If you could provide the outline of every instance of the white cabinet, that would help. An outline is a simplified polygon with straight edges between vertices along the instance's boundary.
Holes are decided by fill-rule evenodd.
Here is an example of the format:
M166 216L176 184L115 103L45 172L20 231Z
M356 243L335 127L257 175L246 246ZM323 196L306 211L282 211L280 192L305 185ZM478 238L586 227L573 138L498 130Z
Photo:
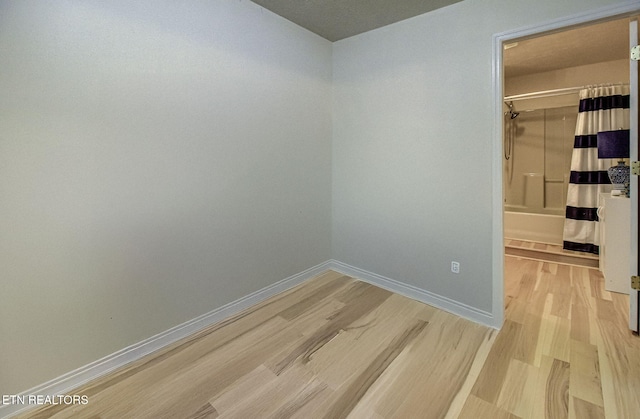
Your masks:
M604 274L606 290L620 293L629 294L630 284L630 246L631 242L630 233L630 199L625 197L613 197L607 194L600 196L600 268Z

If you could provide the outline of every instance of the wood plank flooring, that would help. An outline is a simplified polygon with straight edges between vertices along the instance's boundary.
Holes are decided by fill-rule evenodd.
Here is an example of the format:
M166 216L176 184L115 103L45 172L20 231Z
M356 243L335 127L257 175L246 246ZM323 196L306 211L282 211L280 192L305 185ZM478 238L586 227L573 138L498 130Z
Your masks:
M635 418L640 410L640 339L626 330L626 296L605 292L598 270L506 257L506 322L500 333L453 315L343 275L330 271L135 363L72 392L89 397L87 406L46 406L19 416L26 418L464 418Z
M601 272L594 269L529 260L506 256L505 268L506 321L499 334L467 401L469 405L491 410L495 417L540 418L640 418L640 339L628 330L628 295L606 292ZM462 417L478 417L470 407L468 416L464 410Z
M74 392L89 397L88 405L71 407L53 406L31 412L24 417L41 418L252 418L445 417L448 412L461 409L481 366L481 355L486 355L497 332L420 303L343 275L330 271L288 292L275 297L234 317Z
M532 241L518 240L505 238L505 253L506 255L519 257L556 263L598 268L599 264L599 259L598 255L582 252L572 251L563 249L561 245L534 242Z

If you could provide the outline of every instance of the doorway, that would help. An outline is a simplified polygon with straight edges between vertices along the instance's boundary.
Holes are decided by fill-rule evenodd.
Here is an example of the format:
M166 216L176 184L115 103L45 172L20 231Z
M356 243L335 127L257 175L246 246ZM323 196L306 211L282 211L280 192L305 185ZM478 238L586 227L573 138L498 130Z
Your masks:
M585 250L577 243L568 243L563 235L567 204L568 188L585 188L589 185L570 185L576 125L580 100L579 93L584 86L618 86L628 90L629 76L628 50L629 40L629 28L628 17L578 27L530 38L515 40L504 45L503 57L505 106L503 151L503 185L505 254L537 260L599 268L600 230L595 215L599 203L596 195L591 205L581 204L592 208L594 221L585 221L592 232L585 239ZM592 186L608 191L610 185Z
M494 35L494 79L496 95L495 109L496 123L494 150L498 152L494 156L494 219L499 220L494 229L494 270L500 274L494 277L494 315L499 325L504 319L504 289L505 259L513 256L505 255L503 243L507 229L504 210L505 199L510 198L505 191L504 159L505 147L503 142L504 118L508 111L521 115L526 112L552 113L562 107L577 103L577 87L595 84L628 82L629 15L639 12L627 4L626 9L619 7L589 15L569 18L535 28ZM615 57L616 48L607 48L603 54L594 54L591 43L588 49L588 57L582 58L573 53L581 49L573 43L572 37L579 41L581 37L575 35L580 34L604 39L600 31L622 24L625 29L619 34L620 46ZM535 170L525 171L530 188L542 191L542 199L529 197L529 201L543 208L552 191L566 188L564 179L548 179L552 182L545 182L545 173ZM518 52L522 59L509 62L508 55L509 50ZM518 97L524 96L517 105L510 101L505 103L504 96ZM545 46L541 49L520 48L537 44ZM527 93L545 93L545 95L525 97ZM606 63L620 61L612 67ZM548 157L544 162L553 161L554 157ZM522 127L516 127L515 132L519 133ZM571 118L563 116L561 120L566 121ZM556 59L549 58L556 53ZM540 246L532 243L531 247ZM542 81L546 77L546 84Z

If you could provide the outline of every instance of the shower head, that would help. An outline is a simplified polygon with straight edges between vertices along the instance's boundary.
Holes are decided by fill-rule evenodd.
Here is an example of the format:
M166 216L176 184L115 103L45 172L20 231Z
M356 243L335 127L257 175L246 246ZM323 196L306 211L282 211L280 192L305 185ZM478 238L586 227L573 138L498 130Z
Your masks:
M513 102L511 102L506 105L509 107L508 115L509 113L510 119L515 119L519 114L519 112L515 112L513 109Z

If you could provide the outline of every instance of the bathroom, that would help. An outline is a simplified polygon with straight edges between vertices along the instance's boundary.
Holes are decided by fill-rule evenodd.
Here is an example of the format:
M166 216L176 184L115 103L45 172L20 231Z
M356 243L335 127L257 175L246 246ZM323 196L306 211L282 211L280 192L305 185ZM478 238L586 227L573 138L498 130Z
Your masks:
M571 164L581 88L598 85L623 85L629 82L628 37L629 19L619 19L509 43L504 45L504 94L503 173L504 233L507 255L510 247L555 249L562 253L564 223ZM597 254L584 254L590 261L586 265L597 267Z

